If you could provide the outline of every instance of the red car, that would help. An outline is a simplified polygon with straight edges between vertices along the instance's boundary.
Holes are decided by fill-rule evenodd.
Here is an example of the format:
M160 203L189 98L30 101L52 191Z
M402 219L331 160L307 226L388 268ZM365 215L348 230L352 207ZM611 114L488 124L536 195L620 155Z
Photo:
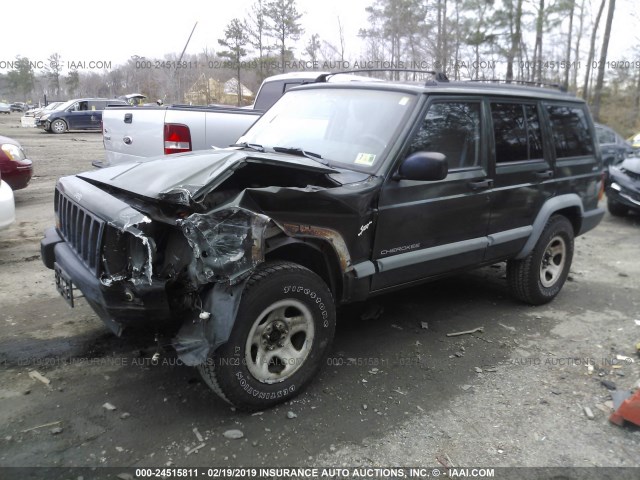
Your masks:
M20 143L8 137L0 136L0 171L2 179L14 190L25 188L31 179L33 172L32 161L27 158L25 152Z

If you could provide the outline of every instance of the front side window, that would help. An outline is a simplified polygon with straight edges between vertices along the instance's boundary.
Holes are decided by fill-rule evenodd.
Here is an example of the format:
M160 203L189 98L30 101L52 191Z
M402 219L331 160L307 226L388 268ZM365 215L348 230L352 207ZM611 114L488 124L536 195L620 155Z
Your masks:
M594 149L593 140L589 128L586 113L582 107L574 106L546 105L546 107L550 120L556 154L556 158L562 158L578 156L590 155L594 153Z
M507 103L491 103L491 112L493 124L495 147L495 156L497 164L503 163L534 160L543 158L542 142L537 107L531 104Z
M411 142L408 154L420 151L441 153L445 155L450 170L480 166L480 103L476 101L447 101L433 103L429 107L420 129Z

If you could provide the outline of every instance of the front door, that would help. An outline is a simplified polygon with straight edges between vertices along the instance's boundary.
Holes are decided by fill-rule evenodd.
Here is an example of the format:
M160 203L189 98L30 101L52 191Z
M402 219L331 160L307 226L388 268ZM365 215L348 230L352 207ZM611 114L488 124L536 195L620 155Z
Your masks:
M381 290L477 264L482 261L487 244L486 236L489 219L489 190L493 184L487 173L487 158L484 137L483 105L480 98L457 98L435 97L428 104L420 127L413 137L403 158L417 151L439 152L446 156L449 170L447 177L440 181L417 181L388 179L381 193L374 244L373 257L379 272L372 278L372 290Z

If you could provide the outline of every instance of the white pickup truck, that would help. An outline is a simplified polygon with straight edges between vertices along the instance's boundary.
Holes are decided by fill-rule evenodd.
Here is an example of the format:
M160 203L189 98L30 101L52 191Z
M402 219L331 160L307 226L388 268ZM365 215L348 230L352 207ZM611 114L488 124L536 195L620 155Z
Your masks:
M265 79L258 92L254 103L250 108L192 106L182 105L131 107L110 107L105 110L102 117L103 127L103 141L105 149L105 160L92 162L95 167L105 167L128 162L140 161L146 158L191 151L203 150L215 147L226 147L233 143L267 110L290 88L313 81L324 72L299 72L277 75Z

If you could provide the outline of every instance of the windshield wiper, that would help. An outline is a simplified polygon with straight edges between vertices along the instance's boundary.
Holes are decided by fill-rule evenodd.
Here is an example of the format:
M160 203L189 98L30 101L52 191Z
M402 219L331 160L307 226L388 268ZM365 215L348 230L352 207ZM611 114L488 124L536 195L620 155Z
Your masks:
M240 142L242 143L238 143L230 145L230 147L238 147L245 148L260 152L265 152L265 150L263 146L259 144L248 143L246 142Z
M315 160L324 165L330 165L327 161L323 159L321 155L313 152L310 152L298 147L273 147L274 152L283 153L301 156Z

